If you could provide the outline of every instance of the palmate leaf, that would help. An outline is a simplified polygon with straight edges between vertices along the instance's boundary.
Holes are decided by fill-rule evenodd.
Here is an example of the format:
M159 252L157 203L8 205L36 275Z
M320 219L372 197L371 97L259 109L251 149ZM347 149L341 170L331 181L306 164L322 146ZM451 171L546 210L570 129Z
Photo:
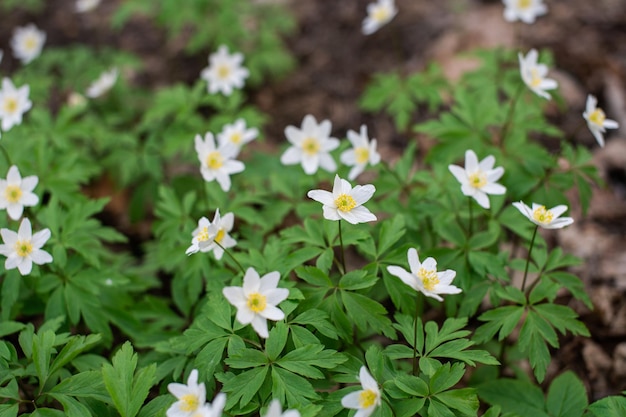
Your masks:
M573 372L569 371L560 375L552 381L548 391L546 407L551 416L558 417L581 417L588 404L587 396L585 388L583 384Z
M289 407L297 407L303 404L307 404L319 398L310 382L306 379L284 369L277 367L272 367L272 397L280 399L281 403L287 403Z
M276 364L285 369L309 378L321 379L325 376L316 368L322 368L331 369L344 362L348 359L342 354L333 350L325 349L323 345L309 345L291 351L281 358L276 361Z
M217 379L223 383L222 391L227 393L227 403L226 408L229 409L233 407L238 403L240 408L247 406L263 384L268 373L268 366L264 366L254 368L237 375L230 373L216 375Z
M348 316L356 325L361 330L365 330L369 328L378 333L382 333L391 339L395 338L395 332L388 317L386 316L387 312L385 308L379 303L361 294L348 291L341 291L341 299L345 307Z

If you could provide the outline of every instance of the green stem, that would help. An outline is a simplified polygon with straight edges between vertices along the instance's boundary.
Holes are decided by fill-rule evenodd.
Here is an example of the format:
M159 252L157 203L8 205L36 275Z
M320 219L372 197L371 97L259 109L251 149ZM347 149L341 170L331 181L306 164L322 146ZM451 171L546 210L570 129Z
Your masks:
M472 238L471 237L473 230L473 214L472 201L472 197L468 197L469 217L469 234L468 238Z
M420 309L419 306L419 302L416 296L416 306L414 326L414 330L413 351L413 375L417 376L418 365L417 354L417 326Z
M222 249L231 259L234 262L244 275L245 275L245 271L241 264L240 264L234 256L219 243L216 241L213 242Z
M512 124L512 120L516 106L517 102L518 102L521 95L524 90L525 84L522 82L518 88L510 104L506 118L505 123L501 129L500 138L500 145L503 146L506 138L510 130Z
M0 149L9 166L11 166L13 165L10 157L8 153L4 147L0 145Z
M339 235L340 245L341 262L343 269L343 274L345 274L347 270L346 268L344 247L342 235L341 220L339 220L338 223L338 231Z
M524 291L526 283L529 266L532 251L537 232L539 226L535 226L535 228L532 236L530 245L526 264L523 279L521 288L522 292Z

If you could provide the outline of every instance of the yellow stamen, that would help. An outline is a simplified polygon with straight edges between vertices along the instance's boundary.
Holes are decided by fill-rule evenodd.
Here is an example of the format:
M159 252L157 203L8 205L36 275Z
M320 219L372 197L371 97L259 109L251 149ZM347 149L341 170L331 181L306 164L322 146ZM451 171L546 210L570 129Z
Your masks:
M334 202L338 210L339 210L343 212L348 212L354 208L356 207L356 202L353 197L347 194L342 194L336 198Z
M212 151L214 152L209 153L206 158L206 164L208 168L216 170L222 167L224 162L221 153L217 151Z
M366 147L359 147L354 149L357 164L366 164L369 159L369 149Z
M36 49L36 48L38 44L37 38L34 36L28 36L28 37L24 39L24 43L23 45L25 49L30 50Z
M199 242L203 242L209 240L209 238L208 227L203 227L199 232L196 237Z
M387 20L390 14L390 10L386 7L378 7L373 11L372 15L372 19L377 22L383 22Z
M199 405L199 400L197 396L193 394L184 394L180 399L181 404L180 407L181 411L188 412L196 411L198 409Z
M605 114L602 109L598 108L596 108L588 117L591 122L599 126L603 127L606 118Z
M377 395L373 390L367 389L361 392L359 396L359 404L360 408L368 408L374 405L376 401L377 397Z
M549 210L546 210L545 206L540 206L534 210L533 213L533 218L537 221L543 224L550 224L552 221L554 217L553 213Z
M518 8L523 9L528 9L532 4L532 0L518 0Z
M487 184L487 178L486 174L481 171L477 171L469 175L469 184L473 187L479 189L483 187Z
M215 242L220 243L224 237L226 233L225 232L223 229L219 229L214 239Z
M421 280L424 287L427 291L433 291L436 285L440 283L436 270L428 270L422 267L421 266L417 273L417 277Z
M217 76L222 79L224 79L228 78L231 72L230 67L226 65L219 65L217 69Z
M22 241L18 240L15 244L15 250L20 257L25 257L32 253L33 249L32 245L30 241L31 240L24 240Z
M535 68L531 68L530 71L531 78L530 82L530 86L535 88L539 87L542 81L542 78L539 74L538 70Z
M5 199L10 203L15 203L19 201L22 196L23 193L20 187L15 185L8 185L5 190Z
M235 144L238 145L242 140L242 135L238 132L234 133L230 136L230 141Z
M267 305L267 300L265 296L259 293L253 293L248 296L247 305L253 312L257 313L261 312L265 310Z
M320 149L320 145L319 141L315 138L313 138L309 137L309 138L304 139L302 143L302 149L304 153L311 156L316 154L318 153Z
M12 97L7 97L9 98L5 98L3 105L5 112L11 114L11 113L15 113L18 109L18 103L16 99Z

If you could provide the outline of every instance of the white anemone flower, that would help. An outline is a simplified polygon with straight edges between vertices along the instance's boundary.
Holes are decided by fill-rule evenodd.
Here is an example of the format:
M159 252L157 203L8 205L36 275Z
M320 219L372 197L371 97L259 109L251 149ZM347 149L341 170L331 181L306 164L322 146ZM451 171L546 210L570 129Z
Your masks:
M518 55L519 60L521 77L525 84L536 94L547 99L551 99L551 95L546 90L556 89L558 87L558 83L552 79L546 78L548 71L548 67L544 64L537 63L538 53L535 49L531 49L524 57L520 52Z
M214 220L210 223L206 217L202 217L198 222L198 227L192 233L193 237L191 246L187 249L186 254L189 255L199 251L204 252L212 251L216 259L219 260L223 257L224 250L235 246L237 241L228 234L233 229L234 221L234 217L233 213L227 213L221 218L218 208L214 215Z
M22 216L24 208L34 206L38 203L39 199L37 195L31 192L38 183L38 177L33 175L22 178L17 166L14 165L9 168L6 179L0 179L0 209L6 209L9 216L12 220L17 220Z
M48 228L41 230L33 235L30 220L24 217L21 222L17 233L5 228L0 229L0 234L3 240L4 244L0 244L0 254L6 256L5 269L9 270L17 267L21 275L27 275L31 273L33 263L40 265L52 262L53 258L49 253L41 249L50 237L51 233Z
M76 0L75 5L75 11L78 13L85 13L95 9L99 4L100 4L101 0Z
M236 148L230 144L226 144L216 147L215 140L212 133L207 132L203 140L199 134L195 136L195 147L201 166L200 170L205 181L210 182L216 179L223 191L228 191L231 186L230 175L241 172L245 169L245 165L240 161L233 159L237 153Z
M504 15L505 20L512 22L519 20L525 23L530 24L534 23L537 17L547 14L547 8L543 1L544 0L502 0L505 6Z
M0 112L1 126L2 130L6 131L10 130L13 126L18 125L22 123L22 118L24 113L31 109L32 103L29 99L29 86L26 85L16 88L10 79L5 77L2 81L2 87L0 90Z
M474 198L480 206L486 209L490 209L490 201L487 195L490 194L498 195L506 193L506 188L496 182L501 178L505 170L501 167L494 168L495 159L491 154L479 162L475 153L471 150L467 150L465 154L465 168L455 165L449 165L449 170L461 184L461 189L464 195Z
M352 181L363 172L368 163L373 166L379 163L381 159L380 155L377 151L377 143L376 139L369 140L366 126L362 125L359 133L350 129L347 133L348 139L352 145L352 148L345 151L339 156L342 163L348 166L353 166L348 175L348 179Z
M405 284L429 297L442 301L444 299L438 294L457 294L462 292L461 289L451 284L456 275L456 271L448 269L442 272L437 272L437 263L435 259L431 257L426 258L423 263L420 262L417 250L414 248L410 248L407 253L410 272L399 266L388 266L387 269L389 273L401 279Z
M166 413L166 417L187 417L191 416L205 405L206 399L206 388L204 383L198 384L198 369L193 369L188 377L187 384L175 383L169 383L167 388L170 393L175 396L178 400L170 406Z
M603 147L605 143L603 134L607 128L611 129L615 129L619 127L618 123L615 120L607 119L603 110L597 107L597 99L592 95L588 95L586 103L586 108L583 116L587 123L588 127L600 146Z
M398 10L395 5L394 0L378 0L377 2L368 4L367 9L368 16L362 21L362 34L369 35L375 32L381 27L389 22L397 14Z
M209 56L209 66L202 70L201 77L208 82L207 89L210 94L214 94L220 92L227 96L231 95L234 88L241 89L244 85L244 81L249 75L248 69L242 66L244 56L240 53L229 54L227 46L221 45L216 52Z
M274 399L270 404L266 413L263 417L301 417L300 412L296 410L287 410L283 413L282 408L280 401L278 399Z
M349 182L336 175L335 178L332 192L324 190L310 190L307 194L308 197L323 204L323 215L326 219L335 221L343 219L352 224L368 222L377 220L376 216L367 209L363 204L370 200L376 190L373 184L362 185L358 185L353 188Z
M559 229L571 225L574 221L574 219L570 217L559 218L569 208L565 205L558 205L548 210L545 206L536 203L532 203L532 208L520 201L512 203L518 210L534 224L543 228L550 229Z
M280 276L279 272L275 271L268 273L261 278L255 268L249 267L244 275L242 287L231 286L223 288L223 293L225 297L231 304L237 308L236 320L244 325L250 324L260 337L265 338L269 337L267 322L268 319L274 321L282 320L285 316L283 311L276 306L289 296L289 290L284 288L277 288L278 283Z
M118 69L114 67L108 71L104 71L95 81L90 84L86 91L85 95L90 98L96 98L101 96L108 92L113 86L117 80L119 74Z
M14 56L24 64L27 64L39 56L41 52L46 39L46 33L40 30L32 23L26 26L14 28L13 35L10 41Z
M311 175L315 173L320 167L329 172L335 172L337 168L336 164L329 152L335 149L339 146L339 140L330 136L332 127L330 120L324 120L318 124L315 118L310 114L305 116L300 129L294 126L287 126L285 129L285 134L291 145L281 156L281 162L285 165L292 165L300 163L306 174Z
M343 407L358 410L353 417L368 417L374 412L375 408L381 404L381 394L377 383L370 374L365 366L361 366L359 374L359 380L363 389L348 394L343 397L341 401Z
M217 136L218 142L220 146L227 144L230 144L235 147L237 151L236 156L244 145L257 138L259 131L255 128L247 128L245 120L240 118L236 120L233 124L228 124L224 126L222 130Z

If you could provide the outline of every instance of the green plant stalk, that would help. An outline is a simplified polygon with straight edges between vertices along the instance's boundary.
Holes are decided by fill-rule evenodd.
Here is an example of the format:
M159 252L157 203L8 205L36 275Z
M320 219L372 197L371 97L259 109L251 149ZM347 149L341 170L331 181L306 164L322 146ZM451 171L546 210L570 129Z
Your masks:
M468 239L472 237L471 236L473 231L473 216L472 201L472 197L468 197L469 217L469 224L468 229L469 227L469 232Z
M11 166L13 165L10 157L8 153L4 147L0 145L0 149L9 166Z
M419 306L419 302L416 296L416 305L414 325L414 329L413 352L413 375L417 376L418 367L417 352L417 324L420 310Z
M243 267L242 266L232 254L218 242L216 241L213 242L222 249L231 259L234 262L244 275L245 275L245 271Z
M342 274L345 274L347 270L346 268L344 247L342 234L341 221L340 219L338 222L338 231L340 243L340 247L341 263L343 270Z
M535 227L531 240L528 254L526 264L521 288L522 292L524 291L526 283L529 266L530 261L533 247L537 232L539 226L535 226Z

